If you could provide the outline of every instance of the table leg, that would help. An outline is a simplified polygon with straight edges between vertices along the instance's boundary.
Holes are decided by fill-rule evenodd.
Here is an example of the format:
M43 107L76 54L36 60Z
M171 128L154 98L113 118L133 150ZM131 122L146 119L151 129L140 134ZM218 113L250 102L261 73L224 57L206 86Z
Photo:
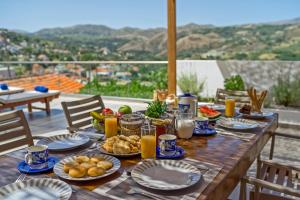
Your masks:
M50 115L50 111L51 113L50 108L50 103L48 99L46 97L45 101L46 111L47 115Z
M31 113L32 113L32 104L30 103L28 103L28 112Z

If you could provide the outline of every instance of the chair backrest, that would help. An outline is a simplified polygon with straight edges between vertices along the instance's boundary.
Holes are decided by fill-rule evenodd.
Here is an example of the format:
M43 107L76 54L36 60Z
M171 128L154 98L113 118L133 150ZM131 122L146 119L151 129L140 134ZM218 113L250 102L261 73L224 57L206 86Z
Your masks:
M4 154L6 152L11 151L15 149L19 149L26 146L31 146L34 144L30 129L27 121L22 110L17 110L17 111L2 113L0 115L0 154Z
M218 88L216 93L215 102L217 104L225 104L225 100L227 96L229 96L234 97L237 106L241 106L245 104L250 104L250 98L247 92L248 91L230 91Z
M68 102L63 102L61 103L68 123L68 128L70 132L80 129L91 127L91 121L92 117L90 116L90 112L93 111L100 112L105 108L101 96L97 95L90 98Z

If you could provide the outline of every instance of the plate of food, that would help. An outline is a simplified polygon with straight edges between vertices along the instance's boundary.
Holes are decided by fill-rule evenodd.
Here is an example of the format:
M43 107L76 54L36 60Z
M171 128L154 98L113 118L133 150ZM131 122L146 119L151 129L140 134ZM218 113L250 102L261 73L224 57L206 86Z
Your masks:
M251 105L249 105L245 104L247 105L243 105L239 111L239 112L242 116L243 117L251 119L262 119L273 116L275 114L272 112L265 112L259 111L261 112L252 111L252 109Z
M48 150L53 151L64 151L74 149L82 146L88 143L90 140L88 136L81 134L73 133L75 134L67 134L49 137L48 138L44 138L38 141L37 144L38 145L44 145L48 146Z
M198 113L199 117L205 117L209 119L209 121L214 121L218 119L221 115L222 113L214 109L207 106L201 106L200 108L199 106L199 111Z
M131 176L135 182L145 187L158 190L162 190L166 191L173 190L177 190L187 188L197 183L200 179L202 175L200 171L194 166L184 161L180 160L148 160L150 161L145 161L137 165L131 172Z
M257 122L250 120L238 118L227 118L223 117L218 120L216 124L224 128L235 130L247 130L256 128L260 125Z
M88 181L102 178L111 175L119 169L121 165L120 161L116 158L112 156L103 154L89 153L80 155L68 157L60 161L55 165L53 170L56 175L64 179L74 181Z
M112 155L118 157L128 157L133 156L140 155L140 146L141 148L140 141L140 137L136 135L126 136L122 135L118 135L118 136L111 137L105 140L104 142L100 143L100 151L105 154Z

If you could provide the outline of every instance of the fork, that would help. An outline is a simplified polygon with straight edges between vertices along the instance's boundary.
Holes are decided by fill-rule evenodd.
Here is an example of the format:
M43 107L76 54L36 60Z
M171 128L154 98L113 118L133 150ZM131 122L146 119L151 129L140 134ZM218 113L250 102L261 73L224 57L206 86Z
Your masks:
M127 191L127 194L132 195L138 194L152 199L157 200L161 200L163 199L158 196L153 194L152 194L141 191L137 189L132 188L131 187L129 191Z
M15 183L21 182L25 180L26 176L26 174L20 174L18 178L16 179Z

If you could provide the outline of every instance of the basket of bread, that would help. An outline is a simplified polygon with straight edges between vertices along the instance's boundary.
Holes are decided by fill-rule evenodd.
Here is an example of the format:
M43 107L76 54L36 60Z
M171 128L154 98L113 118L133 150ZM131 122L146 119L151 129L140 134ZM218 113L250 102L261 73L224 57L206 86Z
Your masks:
M140 141L140 137L136 135L127 136L123 135L119 135L117 136L111 137L106 139L105 142L101 143L100 146L100 150L101 152L109 155L113 155L119 157L125 157L139 155L140 153L140 145L141 147Z
M58 162L54 167L54 173L58 176L64 179L70 180L81 181L93 180L105 177L115 172L119 169L121 165L119 160L112 156L101 154L86 154L82 155L68 157Z

